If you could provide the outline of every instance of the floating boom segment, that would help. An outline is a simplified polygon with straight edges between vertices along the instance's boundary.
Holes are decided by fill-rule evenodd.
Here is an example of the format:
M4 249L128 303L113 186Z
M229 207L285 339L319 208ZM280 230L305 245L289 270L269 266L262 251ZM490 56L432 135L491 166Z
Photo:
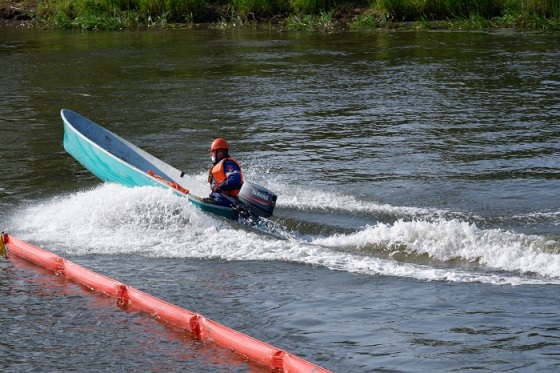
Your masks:
M120 305L128 305L190 332L198 339L202 341L211 341L217 344L230 349L252 360L282 372L299 373L325 373L330 371L316 365L263 342L194 313L90 270L48 251L32 245L18 238L2 233L0 237L0 254L12 254L23 258L43 267L50 269L96 291L118 299Z

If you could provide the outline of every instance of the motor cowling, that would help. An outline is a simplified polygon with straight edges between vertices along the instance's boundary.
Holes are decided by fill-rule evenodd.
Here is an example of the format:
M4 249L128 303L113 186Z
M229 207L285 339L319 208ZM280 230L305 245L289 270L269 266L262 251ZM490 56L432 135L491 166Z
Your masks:
M251 182L245 181L237 197L252 214L262 217L268 217L272 216L275 205L278 196L265 188Z

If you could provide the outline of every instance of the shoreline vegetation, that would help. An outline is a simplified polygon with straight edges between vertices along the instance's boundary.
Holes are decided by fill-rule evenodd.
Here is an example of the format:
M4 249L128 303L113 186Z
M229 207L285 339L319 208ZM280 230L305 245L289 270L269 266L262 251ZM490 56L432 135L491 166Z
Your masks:
M121 0L30 0L16 1L0 0L0 25L31 28L97 30L118 30L144 28L206 28L225 29L254 27L284 30L303 30L327 32L366 29L459 30L513 29L527 31L560 31L560 0L554 0Z

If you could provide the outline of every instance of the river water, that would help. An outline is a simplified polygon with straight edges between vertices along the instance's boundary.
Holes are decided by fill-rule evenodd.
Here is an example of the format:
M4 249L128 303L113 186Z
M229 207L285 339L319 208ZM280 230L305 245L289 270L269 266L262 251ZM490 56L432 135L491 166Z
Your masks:
M235 329L336 372L454 372L473 371L557 372L560 365L560 44L559 34L525 34L514 32L399 32L383 31L329 34L256 31L182 30L107 32L78 32L0 29L0 229L98 272ZM265 369L217 346L196 341L186 333L134 310L120 308L111 300L17 258L0 260L0 370L4 372L51 371L127 371L259 372ZM208 147L214 136L226 137L247 178L279 194L271 225L254 229L208 216L166 190L102 184L62 148L61 108L77 111L179 169L204 181L209 163Z

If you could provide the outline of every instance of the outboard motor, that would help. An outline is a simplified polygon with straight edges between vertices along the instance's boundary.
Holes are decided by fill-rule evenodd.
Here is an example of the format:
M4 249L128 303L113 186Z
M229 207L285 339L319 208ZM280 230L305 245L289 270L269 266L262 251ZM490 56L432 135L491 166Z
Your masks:
M277 200L277 195L262 187L253 183L245 181L237 197L252 214L262 217L271 217Z

